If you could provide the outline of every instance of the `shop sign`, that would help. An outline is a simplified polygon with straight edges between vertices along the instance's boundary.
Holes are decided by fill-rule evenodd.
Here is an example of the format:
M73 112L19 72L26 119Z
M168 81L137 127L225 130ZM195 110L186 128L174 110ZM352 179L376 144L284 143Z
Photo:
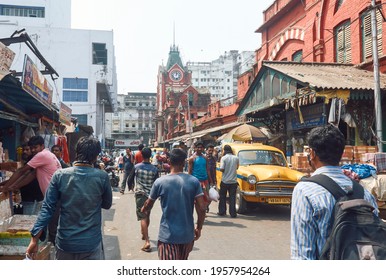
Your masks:
M286 113L286 119L287 131L299 130L306 128L311 128L319 126L326 124L325 107L323 103L312 105L299 107L303 117L303 123L301 123L299 116L298 110L295 109Z
M115 147L122 147L137 146L142 143L141 140L137 139L127 139L123 140L115 140L115 144L114 142Z
M52 96L53 90L47 79L41 73L31 59L26 55L25 55L23 71L22 84L23 89L36 99L49 108L52 102Z
M12 64L13 60L15 56L15 53L10 49L2 43L0 41L0 73L8 73Z
M72 109L67 106L62 102L60 103L59 116L59 121L64 124L68 126L72 125L71 124L71 119Z

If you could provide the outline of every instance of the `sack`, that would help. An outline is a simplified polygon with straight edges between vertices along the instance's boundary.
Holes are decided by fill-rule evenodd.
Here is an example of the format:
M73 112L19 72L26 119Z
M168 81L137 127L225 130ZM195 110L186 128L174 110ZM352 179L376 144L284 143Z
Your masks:
M318 259L329 260L371 260L375 259L382 260L386 260L386 223L373 213L374 208L369 202L364 199L364 188L358 183L353 180L353 192L346 194L337 183L326 175L319 174L302 180L317 183L326 189L335 197L336 201L330 223L332 224L331 232Z
M215 186L211 186L209 190L209 197L211 201L216 201L216 203L219 199L219 197L220 197L218 192Z

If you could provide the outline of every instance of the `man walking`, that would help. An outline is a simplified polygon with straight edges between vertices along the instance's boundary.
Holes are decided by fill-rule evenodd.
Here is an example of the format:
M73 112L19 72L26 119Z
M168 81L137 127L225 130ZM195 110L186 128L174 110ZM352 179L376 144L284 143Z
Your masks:
M32 237L26 253L33 258L38 250L38 240L45 240L45 235L46 227L53 215L59 199L61 203L59 225L56 240L56 254L55 258L59 260L79 260L83 259L94 260L104 259L102 240L101 224L102 216L101 209L109 209L112 204L112 191L107 173L99 169L93 167L98 155L101 151L100 142L95 138L81 137L76 146L76 160L73 167L59 170L53 176L48 188L44 202L41 211L31 232Z
M226 200L227 192L229 195L229 212L231 217L233 218L237 217L236 209L235 204L236 206L236 193L238 185L237 180L237 170L239 166L239 160L237 156L233 155L232 149L229 145L225 145L223 151L224 149L224 154L221 158L220 165L220 171L222 172L222 176L220 186L220 190L219 195L220 195L218 216L222 216L226 215Z
M336 201L332 194L317 183L300 181L295 187L292 196L291 219L291 259L317 259L320 255L323 248L330 233L331 225L330 221ZM328 176L336 182L346 193L353 189L353 182L344 174L339 166L339 163L345 147L345 140L343 135L338 128L332 125L328 125L312 129L308 137L309 152L308 153L309 163L311 167L315 172L311 175L323 174ZM377 205L373 196L364 188L364 198L372 204L375 209L377 209Z
M128 185L127 182L128 177L134 167L134 159L130 148L126 148L126 154L123 158L124 165L123 170L123 179L121 183L120 192L121 194L125 194L124 193L127 185L129 191L133 189L133 185Z
M153 206L156 199L160 197L162 212L158 241L158 256L160 260L187 260L189 255L193 248L194 242L200 238L205 216L205 206L202 189L198 180L194 177L183 172L186 157L186 153L180 149L173 149L170 153L171 173L160 178L155 181L151 190L150 195L142 208L142 212L146 213L150 211ZM193 210L195 207L197 214L197 224L195 229L194 225Z
M141 250L149 253L151 251L151 247L148 233L148 229L150 222L150 211L143 213L141 210L145 202L149 198L150 191L154 182L158 177L158 169L153 165L150 162L151 155L152 153L150 148L143 148L142 152L143 162L136 164L128 179L129 185L136 179L135 190L136 212L138 221L142 222L141 223L141 227L142 239L146 241Z

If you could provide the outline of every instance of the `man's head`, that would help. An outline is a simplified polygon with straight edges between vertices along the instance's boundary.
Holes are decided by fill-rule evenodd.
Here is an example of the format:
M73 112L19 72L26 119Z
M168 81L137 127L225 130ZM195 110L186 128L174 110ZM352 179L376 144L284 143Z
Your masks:
M77 143L75 147L76 156L76 160L79 161L87 162L91 164L93 164L97 159L97 157L101 151L101 145L98 139L90 137L81 137Z
M345 140L344 135L340 132L338 128L332 125L325 125L327 126L317 127L311 130L308 136L309 154L308 156L310 164L313 169L317 169L321 166L331 165L332 166L338 166L345 147Z
M213 155L214 147L214 145L212 144L208 144L206 148L206 151L208 155Z
M51 151L54 155L55 153L55 155L59 160L62 156L62 150L61 146L57 145L53 145L55 146L52 146Z
M230 145L225 145L224 148L224 155L227 154L233 154L233 153L232 149Z
M45 146L44 145L44 139L40 136L32 136L28 142L28 147L29 145L32 153L32 155L35 155L40 152L44 150Z
M32 153L30 148L27 144L23 144L22 147L22 159L25 161L29 161L32 157Z
M126 153L127 155L131 153L131 149L130 148L126 148Z
M145 148L142 149L142 156L144 160L149 160L151 157L152 153L150 148L145 147Z
M173 166L180 166L180 167L185 165L185 161L187 157L187 154L181 149L173 149L170 153L170 164Z
M204 146L202 142L199 141L195 143L195 150L197 154L202 154L202 153L204 150Z
M143 144L139 144L138 146L138 150L141 151L143 151L141 150L145 147L144 146Z

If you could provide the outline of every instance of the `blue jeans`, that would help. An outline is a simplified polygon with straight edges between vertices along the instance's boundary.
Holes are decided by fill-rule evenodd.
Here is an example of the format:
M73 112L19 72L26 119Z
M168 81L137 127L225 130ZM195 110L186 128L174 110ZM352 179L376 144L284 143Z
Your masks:
M66 252L56 247L55 259L58 260L104 260L105 258L102 241L95 250L91 252L81 253L74 253Z

